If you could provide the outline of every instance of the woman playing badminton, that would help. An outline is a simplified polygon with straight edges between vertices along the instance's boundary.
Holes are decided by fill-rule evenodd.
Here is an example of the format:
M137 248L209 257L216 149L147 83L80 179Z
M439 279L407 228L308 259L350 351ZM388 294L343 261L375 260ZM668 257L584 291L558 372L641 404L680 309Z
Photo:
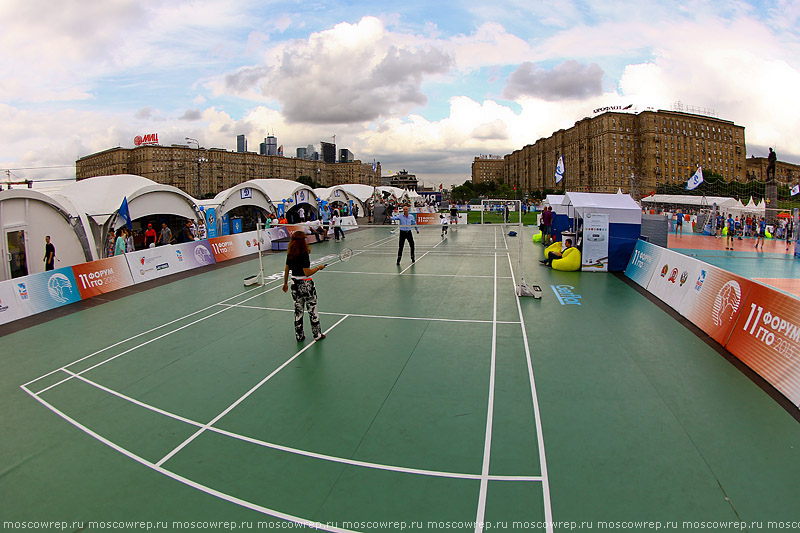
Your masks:
M292 284L291 291L295 306L295 328L296 338L299 343L305 339L303 324L304 308L308 309L312 331L315 340L319 341L326 337L322 332L316 308L317 304L317 296L315 286L311 276L315 273L325 268L324 264L313 267L310 266L309 247L306 241L306 234L302 231L295 231L292 235L287 248L287 257L284 275L283 291L288 292L288 279L291 271Z

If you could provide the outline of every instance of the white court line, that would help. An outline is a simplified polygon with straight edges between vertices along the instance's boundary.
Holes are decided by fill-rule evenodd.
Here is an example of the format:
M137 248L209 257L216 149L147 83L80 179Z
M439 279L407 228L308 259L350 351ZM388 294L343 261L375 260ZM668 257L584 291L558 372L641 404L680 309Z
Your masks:
M146 341L98 363L79 372L79 376L137 349L203 321L229 310L234 307L225 307L225 308L175 329ZM55 387L73 379L73 377L68 377L37 392L37 394L41 394ZM243 300L245 302L254 299L280 287L280 284L272 288ZM66 372L66 366L58 369ZM75 363L70 363L70 366Z
M83 432L138 463L181 483L210 495L240 506L260 513L315 529L339 533L356 533L351 530L335 527L285 513L255 504L209 487L161 467L118 445L98 434L70 417L32 392L23 385L23 390L51 411Z
M492 339L489 384L489 392L483 461L479 494L478 505L475 528L475 533L482 533L484 526L485 508L489 477L489 473L493 419L494 401L496 356L497 334L497 281L496 277L497 271L497 258L495 255L494 274L495 272L494 289L493 314Z
M260 446L301 456L354 466L387 471L434 477L474 480L480 480L480 474L472 474L421 469L361 461L303 450L261 440L210 426L207 430L232 438ZM78 379L100 390L141 407L172 419L200 428L204 426L202 422L195 421L156 407L99 384L82 376L73 375ZM491 480L500 481L511 481L540 482L541 476L491 476Z
M413 266L415 265L416 261L412 261L412 262L410 265L400 272L400 276L401 275L403 274ZM429 252L425 252L420 258L420 260L424 258Z
M438 274L412 273L405 276L436 277L451 277L464 278L487 279L492 279L492 276L484 275L471 275L449 274ZM395 272L376 272L354 271L348 271L332 270L327 273L347 274L370 275L398 276L399 274ZM511 279L510 276L498 276L498 279Z
M138 334L132 336L126 339L117 342L81 358L66 365L64 367L58 368L48 373L38 377L22 385L24 387L51 375L61 371L68 367L99 354L105 351L157 330L168 326L199 313L210 309L225 302L258 289L261 287L257 287L210 305L197 311L171 321L160 325Z
M159 467L165 462L207 430L252 394L284 368L308 349L316 344L316 340L307 345L286 361L224 410L210 421L204 425L196 432L175 448L155 464ZM326 331L329 332L348 317L344 316Z
M319 315L340 316L344 316L360 318L390 319L403 320L432 321L448 322L467 323L490 324L495 323L491 320L465 319L452 319L444 318L422 317L394 316L380 315L373 315L349 313L323 312L317 311ZM238 307L244 309L249 309L269 311L290 312L294 313L294 309L287 309L281 308L219 303L220 306ZM499 321L498 319L497 324L508 324L515 325L520 323L516 321Z
M520 297L516 295L516 283L514 280L514 291L519 317L525 351L528 370L535 421L540 462L540 469L542 480L544 506L546 529L546 533L553 533L553 524L550 493L542 426L537 392L532 365L532 361L524 318L521 307ZM508 259L513 278L513 265L509 253Z

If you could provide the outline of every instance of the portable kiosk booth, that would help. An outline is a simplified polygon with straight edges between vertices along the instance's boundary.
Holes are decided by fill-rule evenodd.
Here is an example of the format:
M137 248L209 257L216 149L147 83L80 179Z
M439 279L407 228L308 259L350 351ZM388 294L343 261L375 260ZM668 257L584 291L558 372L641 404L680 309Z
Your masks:
M353 208L356 207L360 216L365 216L366 212L365 205L358 196L349 192L344 186L336 186L328 188L317 188L313 190L321 202L325 202L330 205L332 210L340 207L346 204L348 213L353 213Z
M578 230L578 244L582 246L582 271L624 271L641 233L641 208L629 194L612 194L567 192L562 205L569 210L571 217L571 225Z
M551 206L554 215L552 232L553 232L555 241L561 241L561 232L566 232L572 229L570 217L566 206L562 205L565 201L565 195L546 195L545 204Z

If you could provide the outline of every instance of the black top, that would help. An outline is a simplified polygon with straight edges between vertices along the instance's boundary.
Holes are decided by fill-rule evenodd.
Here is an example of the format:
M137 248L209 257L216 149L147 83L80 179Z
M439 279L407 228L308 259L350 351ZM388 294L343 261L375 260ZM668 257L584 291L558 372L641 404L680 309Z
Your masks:
M458 214L458 212L456 208L452 208L450 211L451 216L456 217Z
M304 268L310 268L310 258L308 253L303 252L291 259L287 256L286 265L288 265L292 276L299 277L307 277L304 271Z
M53 261L55 254L55 248L53 244L51 243L46 243L45 250L45 259L46 259L48 263L53 262ZM52 256L50 255L52 252Z

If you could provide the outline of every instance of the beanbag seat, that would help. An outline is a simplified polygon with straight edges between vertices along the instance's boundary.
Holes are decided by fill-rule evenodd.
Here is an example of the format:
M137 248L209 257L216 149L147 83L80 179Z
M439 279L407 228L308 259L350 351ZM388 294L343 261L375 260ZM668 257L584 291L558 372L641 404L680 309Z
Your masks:
M551 265L554 270L565 271L578 271L581 267L581 252L575 247L570 247L564 251L561 259L557 259L552 261Z
M548 257L549 252L561 252L562 250L562 246L560 241L556 241L544 249L544 258L547 259Z
M532 239L534 243L537 243L541 242L542 238L542 234L541 232L534 235L533 235Z

